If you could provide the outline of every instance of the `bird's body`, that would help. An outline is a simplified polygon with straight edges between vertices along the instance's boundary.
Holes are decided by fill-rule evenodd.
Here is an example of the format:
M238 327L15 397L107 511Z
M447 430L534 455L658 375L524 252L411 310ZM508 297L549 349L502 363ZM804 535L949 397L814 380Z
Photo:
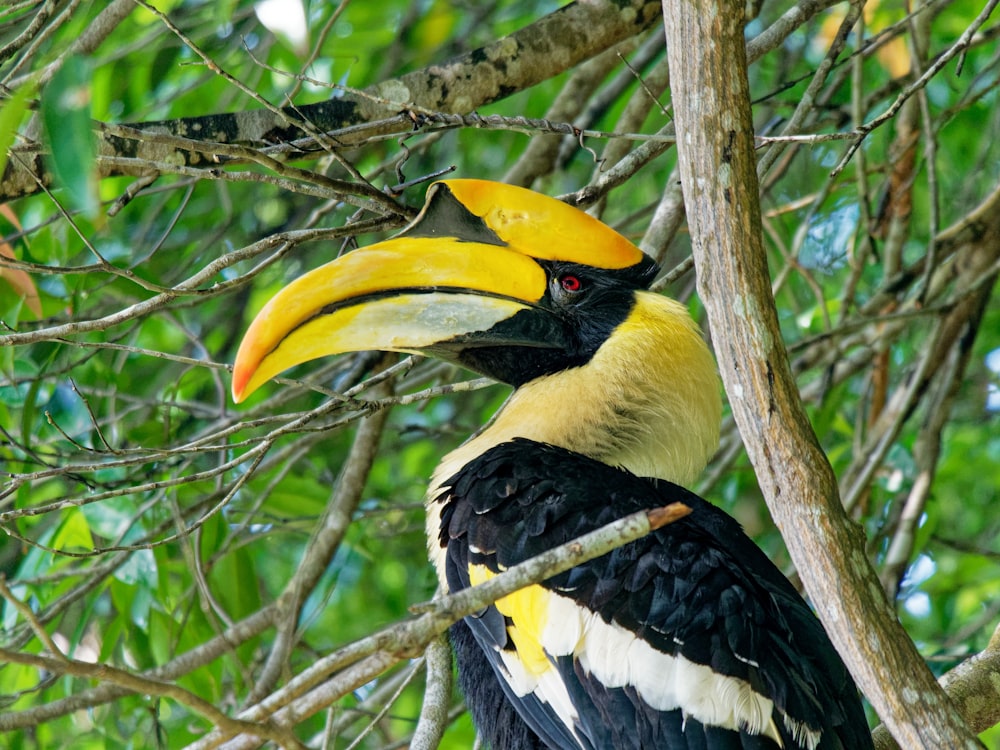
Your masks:
M441 483L491 448L518 437L544 445L558 446L609 465L625 468L637 475L665 479L682 485L693 481L717 448L721 413L719 385L711 355L686 309L676 301L647 292L638 292L629 321L617 327L616 347L599 347L584 367L569 368L530 381L516 389L487 426L443 459L433 474L428 491L429 502L438 495ZM444 582L442 550L437 544L439 504L428 502L427 533L431 558Z
M438 540L447 551L445 566L449 589L458 590L630 513L675 502L686 503L693 513L634 543L508 597L465 623L477 648L459 650L464 685L483 683L495 675L531 729L553 748L847 748L864 747L867 730L852 681L816 619L787 580L728 515L676 485L639 476L554 446L517 439L496 446L463 467L437 499L442 520ZM493 720L499 701L476 701L477 725L493 728L492 746L515 747L502 741L509 728Z
M713 360L684 306L646 291L656 266L624 238L585 214L523 189L462 179L432 187L422 214L397 238L350 254L305 276L281 292L255 320L237 358L233 391L239 398L284 368L325 354L363 349L420 351L456 362L516 386L506 404L485 428L442 460L428 491L429 552L444 590L460 590L627 514L682 502L691 514L611 553L505 597L451 630L461 682L480 734L493 750L552 747L556 750L782 748L786 750L867 750L872 744L855 686L818 621L788 581L728 515L677 485L693 481L717 446L721 404Z

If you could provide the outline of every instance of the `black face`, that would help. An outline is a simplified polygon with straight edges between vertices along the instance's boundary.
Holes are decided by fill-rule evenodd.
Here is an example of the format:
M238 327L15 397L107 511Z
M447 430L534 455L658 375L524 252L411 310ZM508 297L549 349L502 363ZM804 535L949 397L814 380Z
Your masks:
M635 303L635 291L648 288L658 269L652 259L646 258L640 263L627 269L610 270L553 261L539 261L548 278L547 291L535 309L522 311L488 331L449 341L436 348L436 353L476 371L517 387L538 377L586 364L609 336L629 315Z

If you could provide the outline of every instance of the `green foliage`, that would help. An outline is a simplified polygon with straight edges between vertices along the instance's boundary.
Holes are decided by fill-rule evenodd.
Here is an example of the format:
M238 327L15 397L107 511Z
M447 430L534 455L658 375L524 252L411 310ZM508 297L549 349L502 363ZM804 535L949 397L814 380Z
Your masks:
M310 59L261 25L250 1L157 3L188 42L147 9L135 8L91 54L66 54L106 4L85 2L1 62L0 164L41 133L54 185L7 204L25 230L1 228L38 287L45 318L33 322L0 290L0 573L33 622L9 598L0 603L0 645L14 654L37 655L47 650L32 627L43 628L65 655L130 671L172 670L166 679L234 717L243 709L280 638L278 622L295 635L269 693L337 649L408 616L409 606L432 598L436 583L425 557L423 487L441 456L482 425L507 395L498 387L441 395L435 388L467 379L467 373L418 359L391 380L395 397L431 389L414 403L392 407L374 462L336 550L316 571L292 614L275 609L302 567L317 528L339 496L359 420L385 394L364 382L386 364L362 354L289 372L314 387L275 383L237 407L231 402L228 367L252 315L287 281L349 249L347 240L316 235L296 244L252 245L285 232L342 228L355 218L370 219L318 178L365 179L380 189L454 167L454 175L500 179L539 138L559 143L534 186L555 196L602 180L620 157L598 160L624 141L554 136L523 127L421 129L333 153L321 147L293 164L318 176L294 191L264 165L232 162L182 167L175 154L133 158L116 176L97 179L112 155L98 156L93 122L138 123L182 118L325 100L447 59L522 28L561 3L309 3ZM1000 551L996 508L1000 483L1000 377L986 358L1000 349L1000 312L995 293L984 298L982 322L958 331L908 408L894 412L931 346L941 320L971 294L994 283L989 272L957 277L970 255L940 235L997 190L1000 149L996 46L979 38L912 97L916 150L904 192L891 192L905 112L875 130L835 176L850 140L788 145L761 184L762 208L782 331L814 427L847 494L868 459L877 458L850 511L866 532L873 563L885 572L909 495L925 469L935 474L897 577L884 573L904 625L939 674L985 647L1000 615ZM12 662L0 665L0 722L75 698L86 706L18 727L3 738L10 748L181 748L210 731L212 723L183 701L124 691L112 700L94 697L107 683ZM885 45L859 50L854 36L817 92L800 133L842 134L884 112L913 80L896 70L911 34L900 3L871 4L866 39L885 31ZM295 725L296 734L311 746L384 748L407 742L419 711L424 680L420 673L391 700L412 665L406 662ZM801 105L845 11L837 6L804 23L751 67L757 130L773 136ZM634 71L618 62L571 119L586 129L652 134L669 124L669 96L639 86L664 64L654 28L641 40L649 55L621 46ZM745 457L723 449L700 490L734 514L783 567L789 563ZM677 164L669 148L593 208L639 242ZM927 25L925 65L951 47L980 10L981 3L955 0L917 17ZM480 115L546 117L574 70L478 109ZM443 748L470 748L475 734L457 696ZM654 251L669 269L688 255L689 238L683 230ZM748 23L748 39L768 29L792 3L777 1ZM31 12L1 10L3 45L29 26ZM888 225L890 207L910 206L898 245ZM392 217L355 242L367 244L400 227ZM688 272L666 290L688 300L694 283ZM399 204L418 208L425 185L404 189ZM926 458L940 413L945 414L938 457ZM649 105L636 122L620 119L641 101ZM140 190L137 175L161 172ZM727 420L725 446L738 439ZM273 154L275 143L248 144Z
M93 216L97 211L97 184L95 170L96 148L91 130L90 60L86 58L70 55L43 89L40 105L41 120L52 168L58 184L65 189L71 206Z

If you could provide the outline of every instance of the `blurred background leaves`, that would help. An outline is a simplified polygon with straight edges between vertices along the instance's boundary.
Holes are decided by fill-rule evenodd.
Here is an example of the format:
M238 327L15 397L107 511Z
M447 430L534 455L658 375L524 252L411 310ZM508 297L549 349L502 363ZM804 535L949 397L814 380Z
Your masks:
M532 126L427 128L338 151L322 146L294 164L317 175L312 190L292 190L261 165L103 178L93 124L164 121L261 108L220 70L277 107L342 98L341 86L358 90L470 51L554 12L563 3L401 1L290 4L280 27L262 3L174 1L155 4L182 36L146 6L21 2L0 10L0 160L43 157L53 181L8 202L0 213L0 566L8 587L0 608L0 645L12 655L47 653L40 629L65 656L167 679L234 716L257 690L272 691L327 653L407 615L408 607L435 594L423 538L422 490L438 459L484 422L506 396L501 386L470 383L469 374L433 362L363 355L310 365L234 408L227 369L249 319L280 285L350 248L385 236L422 202L423 184L391 192L401 212L365 213L325 189L323 179L366 180L380 190L451 168L456 176L514 180L556 196L599 183L616 166L627 171L624 186L590 196L591 209L663 261L667 293L692 303L688 237L670 195L676 158L671 148L628 167L643 141L545 134ZM1000 618L1000 520L1000 305L993 290L999 252L950 229L982 206L994 212L1000 177L997 24L987 20L961 52L919 89L911 84L972 25L983 5L967 0L920 3L868 2L859 25L840 37L845 4L768 1L748 4L747 40L767 39L750 70L758 134L773 137L797 117L795 134L843 134L881 114L905 91L908 103L846 162L850 139L785 143L761 178L766 237L783 331L811 417L907 629L938 674L985 648ZM188 705L21 663L0 665L0 727L10 748L184 747L212 728ZM549 118L616 134L669 132L670 112L662 29L657 23L595 60L477 110L479 116ZM295 726L299 739L314 747L403 747L413 731L424 688L416 660L390 672ZM730 511L789 574L789 563L728 418L722 448L698 490ZM367 476L351 498L345 488L357 420L372 412L371 400L390 410ZM474 733L456 694L444 747L470 747ZM315 574L302 572L323 523L336 538ZM948 330L947 316L978 293L979 306ZM349 224L374 217L385 231L354 236ZM309 582L290 610L281 596L296 580ZM351 521L341 527L329 520L332 507ZM291 635L275 658L279 632ZM1000 747L994 729L983 740Z

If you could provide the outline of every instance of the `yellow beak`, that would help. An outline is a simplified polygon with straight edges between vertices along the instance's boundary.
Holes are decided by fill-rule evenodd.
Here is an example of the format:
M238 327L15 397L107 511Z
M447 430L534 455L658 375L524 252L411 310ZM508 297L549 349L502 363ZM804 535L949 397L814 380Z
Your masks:
M399 238L358 250L302 276L273 297L253 321L239 349L233 373L233 397L239 402L275 375L292 366L327 355L362 350L417 351L460 335L483 331L537 302L545 292L545 273L531 258L501 247L461 242L455 239Z
M238 350L233 373L233 397L238 403L284 369L327 355L363 350L428 351L447 356L450 347L511 345L559 347L562 322L539 306L550 282L540 261L559 261L608 268L626 268L644 260L642 252L601 222L558 201L521 188L477 180L454 180L433 184L421 214L395 238L347 254L297 279L271 299L251 324ZM496 327L523 311L538 313L543 322L528 326Z

